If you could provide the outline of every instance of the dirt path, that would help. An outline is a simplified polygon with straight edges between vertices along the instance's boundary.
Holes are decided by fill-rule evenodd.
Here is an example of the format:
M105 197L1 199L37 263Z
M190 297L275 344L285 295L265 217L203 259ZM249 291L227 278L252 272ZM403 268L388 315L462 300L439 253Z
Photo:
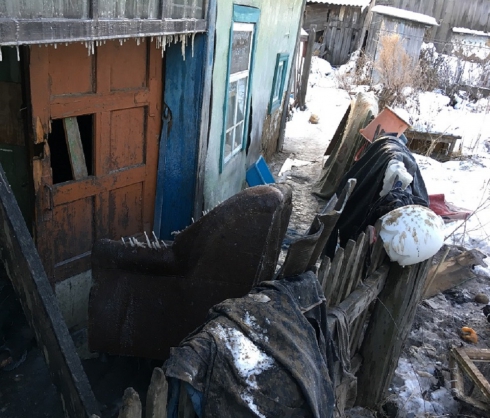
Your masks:
M307 165L293 166L291 170L285 173L280 181L284 181L293 188L293 211L290 222L290 229L302 234L306 231L319 207L325 202L314 197L311 193L311 188L320 175L324 160L324 153L337 127L350 103L350 99L347 92L330 87L317 86L309 91L307 102L307 108L304 112L297 110L292 121L288 122L286 129L286 136L282 152L276 154L270 164L271 171L277 177L285 160L289 158L307 163ZM312 124L308 121L312 113L319 117L319 124Z

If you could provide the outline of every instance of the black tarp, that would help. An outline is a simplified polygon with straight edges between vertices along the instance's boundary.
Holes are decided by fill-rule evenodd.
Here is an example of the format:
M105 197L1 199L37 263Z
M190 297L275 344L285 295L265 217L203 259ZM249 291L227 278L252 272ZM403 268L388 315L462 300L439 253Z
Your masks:
M367 224L373 222L368 217L375 204L379 202L385 173L389 162L393 160L397 160L403 163L408 173L413 177L413 181L403 193L399 193L394 197L398 199L404 195L405 204L416 204L428 206L429 200L425 185L416 160L402 139L387 135L378 139L370 145L362 156L343 177L336 191L337 197L341 192L349 178L355 178L357 183L326 245L326 255L333 258L337 244L344 248L349 239L355 239L366 228Z
M213 418L246 417L303 417L328 418L333 416L334 400L332 376L334 349L327 327L326 306L322 290L315 275L310 271L298 276L262 283L243 298L227 300L211 309L206 323L187 338L175 349L164 367L167 377L182 380L203 394L200 416Z

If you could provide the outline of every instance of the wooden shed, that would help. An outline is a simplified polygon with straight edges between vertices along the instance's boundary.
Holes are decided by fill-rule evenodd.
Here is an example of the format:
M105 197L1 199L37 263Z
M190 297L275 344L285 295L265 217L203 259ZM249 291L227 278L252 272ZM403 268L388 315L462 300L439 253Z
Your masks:
M321 42L321 47L319 55L327 60L333 65L341 65L347 62L351 53L360 47L362 42L361 35L364 22L371 0L315 0L307 2L304 17L304 27L309 28L311 24L317 24L317 36Z
M490 26L490 0L385 0L377 0L375 4L397 7L412 11L431 15L438 21L439 26L433 27L427 35L428 42L433 42L439 52L445 51L447 54L450 50L452 37L453 33L452 28L457 27L470 28L477 31L487 31Z
M423 14L388 6L377 5L371 9L373 14L370 26L369 25L365 53L375 61L379 56L380 52L380 41L382 37L397 34L401 37L405 49L407 53L414 61L418 60L425 34L427 28L438 25L437 21L433 17Z

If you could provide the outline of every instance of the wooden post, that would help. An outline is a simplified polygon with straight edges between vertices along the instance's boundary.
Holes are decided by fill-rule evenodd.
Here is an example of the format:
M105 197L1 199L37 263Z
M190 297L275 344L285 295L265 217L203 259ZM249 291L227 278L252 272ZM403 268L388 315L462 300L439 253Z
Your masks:
M306 106L306 98L308 83L314 44L316 33L316 25L311 25L309 31L309 36L307 45L306 54L303 65L302 73L300 90L299 99L299 105L301 110L305 110Z
M81 418L99 414L97 402L93 394L77 353L72 339L59 309L57 301L31 237L28 231L21 213L7 180L4 172L0 164L0 222L2 226L0 230L0 239L1 257L7 273L20 300L22 307L30 326L34 330L38 345L44 355L51 377L61 396L66 416Z
M118 418L142 418L142 407L138 393L134 389L130 387L125 390L123 397L123 407L119 410Z
M146 408L146 418L167 418L167 406L168 384L163 371L161 368L155 368L153 372L147 395Z
M387 392L397 366L402 347L407 337L412 325L418 303L420 302L431 259L421 263L403 268L396 263L391 263L388 277L385 286L379 296L371 317L363 344L360 353L364 360L358 375L358 394L356 403L362 407L375 408L381 404Z
M63 118L63 123L69 157L71 164L71 168L74 180L80 180L87 177L88 175L84 152L79 129L78 122L76 117Z
M341 141L338 141L326 163L318 180L312 187L312 192L316 195L328 200L335 192L343 176L350 168L354 163L355 155L361 146L368 143L359 133L359 129L365 127L370 121L372 115L377 115L378 111L378 105L377 100L372 94L364 93L359 93L356 97L355 101L351 104L351 108L347 122Z

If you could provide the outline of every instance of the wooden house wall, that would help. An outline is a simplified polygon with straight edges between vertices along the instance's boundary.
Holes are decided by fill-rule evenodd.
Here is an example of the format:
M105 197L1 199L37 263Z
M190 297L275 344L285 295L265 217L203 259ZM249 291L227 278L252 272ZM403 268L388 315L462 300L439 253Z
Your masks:
M428 35L428 40L435 43L439 50L443 49L445 45L451 41L452 31L452 27L461 27L470 28L476 30L489 31L490 27L490 0L377 0L375 4L384 4L420 13L426 14L435 18L441 25L433 28Z
M323 38L325 42L325 58L333 65L340 65L345 64L348 60L349 54L359 47L361 33L363 24L367 9L362 11L360 7L356 7L342 6L330 4L310 4L306 6L305 12L304 25L305 29L309 28L311 24L317 24L317 31L323 31Z
M87 19L96 17L106 19L155 19L163 17L172 18L191 18L202 19L204 15L204 0L153 0L81 0L77 1L69 0L31 0L27 1L11 0L5 0L0 3L0 18L32 19L45 18Z
M90 42L110 39L197 33L206 31L205 9L206 0L31 0L27 1L13 0L1 0L0 5L0 45L9 46L86 41Z

